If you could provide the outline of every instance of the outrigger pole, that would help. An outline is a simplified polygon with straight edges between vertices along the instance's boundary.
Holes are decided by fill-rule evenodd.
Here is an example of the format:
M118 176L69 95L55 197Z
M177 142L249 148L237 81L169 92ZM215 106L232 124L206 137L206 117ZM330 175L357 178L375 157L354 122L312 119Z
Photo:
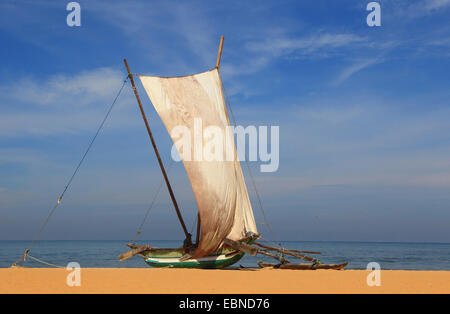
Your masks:
M185 234L186 238L184 246L192 246L191 234L188 231L185 224L180 211L174 194L166 172L156 145L154 138L150 129L149 124L144 111L139 95L134 82L133 75L131 72L126 59L124 61L132 87L138 103L140 111L146 127L153 147L160 167L170 195L173 204L179 220Z

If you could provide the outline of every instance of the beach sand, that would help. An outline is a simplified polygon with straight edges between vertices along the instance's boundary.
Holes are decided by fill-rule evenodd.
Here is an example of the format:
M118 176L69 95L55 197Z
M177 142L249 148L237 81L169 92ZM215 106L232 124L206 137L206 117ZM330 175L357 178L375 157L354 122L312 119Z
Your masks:
M66 278L71 271L64 269L34 268L2 268L0 272L0 293L155 293L198 293L202 294L211 293L248 293L252 294L267 293L450 293L450 271L415 271L381 270L381 286L368 286L366 282L369 271L359 270L317 270L311 271L264 269L223 270L179 269L123 268L118 269L108 268L89 268L81 269L81 287L71 287L66 284Z

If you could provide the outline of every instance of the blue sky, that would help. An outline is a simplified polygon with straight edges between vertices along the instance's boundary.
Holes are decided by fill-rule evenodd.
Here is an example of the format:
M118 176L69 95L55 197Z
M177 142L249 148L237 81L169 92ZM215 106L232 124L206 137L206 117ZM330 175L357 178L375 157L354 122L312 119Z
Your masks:
M81 27L67 27L66 1L5 1L0 3L0 195L0 239L30 239L39 228L80 158L125 76L122 60L126 56L133 72L166 76L201 72L214 67L220 35L225 35L221 74L239 125L280 125L280 167L276 173L260 173L257 161L251 164L269 221L279 238L289 240L419 241L450 242L450 43L450 0L381 1L381 27L367 27L366 1L81 1ZM161 176L129 84L80 172L42 236L46 239L127 239L132 237L161 181ZM165 189L159 196L142 236L149 239L183 239L182 232ZM182 164L174 164L169 174L189 229L197 208ZM170 161L170 140L140 85L145 108L165 163ZM257 223L263 221L252 190L249 185ZM259 230L270 240L270 234L263 224Z

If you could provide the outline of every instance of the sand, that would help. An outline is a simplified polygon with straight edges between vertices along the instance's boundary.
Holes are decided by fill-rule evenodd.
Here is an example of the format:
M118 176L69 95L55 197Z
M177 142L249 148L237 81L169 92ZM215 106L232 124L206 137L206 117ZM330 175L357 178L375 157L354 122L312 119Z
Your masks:
M155 293L248 293L252 294L263 293L450 293L450 271L416 271L382 270L380 274L381 286L368 286L366 279L370 271L358 270L319 270L311 271L264 269L226 270L176 269L127 268L113 269L88 268L81 269L81 286L70 287L66 283L66 278L71 271L64 269L36 268L2 268L0 272L0 293Z

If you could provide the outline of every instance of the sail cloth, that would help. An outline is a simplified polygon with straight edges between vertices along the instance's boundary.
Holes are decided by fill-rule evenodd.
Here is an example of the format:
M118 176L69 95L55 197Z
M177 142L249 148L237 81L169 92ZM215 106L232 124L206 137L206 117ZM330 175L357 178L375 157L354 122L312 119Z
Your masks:
M180 142L180 135L173 131L176 126L188 131L191 148L190 154L182 151L186 146L177 145L178 153L183 157L191 156L182 160L191 183L198 207L201 221L201 236L199 245L193 257L198 258L209 254L220 248L225 238L239 240L245 237L248 232L258 233L241 167L237 157L233 134L228 126L230 125L222 90L222 83L217 68L209 71L189 76L168 78L151 76L139 76L142 83L152 103L163 122L172 139L176 143ZM212 149L216 154L214 159L204 157L202 153L203 148L207 146L208 138L216 140L217 132L213 132L205 137L200 134L203 142L199 155L198 143L194 143L195 139L199 139L199 126L206 132L209 126L213 126L215 131L220 130L223 137L223 151ZM231 149L231 154L234 158L229 159ZM222 155L222 160L217 157Z

